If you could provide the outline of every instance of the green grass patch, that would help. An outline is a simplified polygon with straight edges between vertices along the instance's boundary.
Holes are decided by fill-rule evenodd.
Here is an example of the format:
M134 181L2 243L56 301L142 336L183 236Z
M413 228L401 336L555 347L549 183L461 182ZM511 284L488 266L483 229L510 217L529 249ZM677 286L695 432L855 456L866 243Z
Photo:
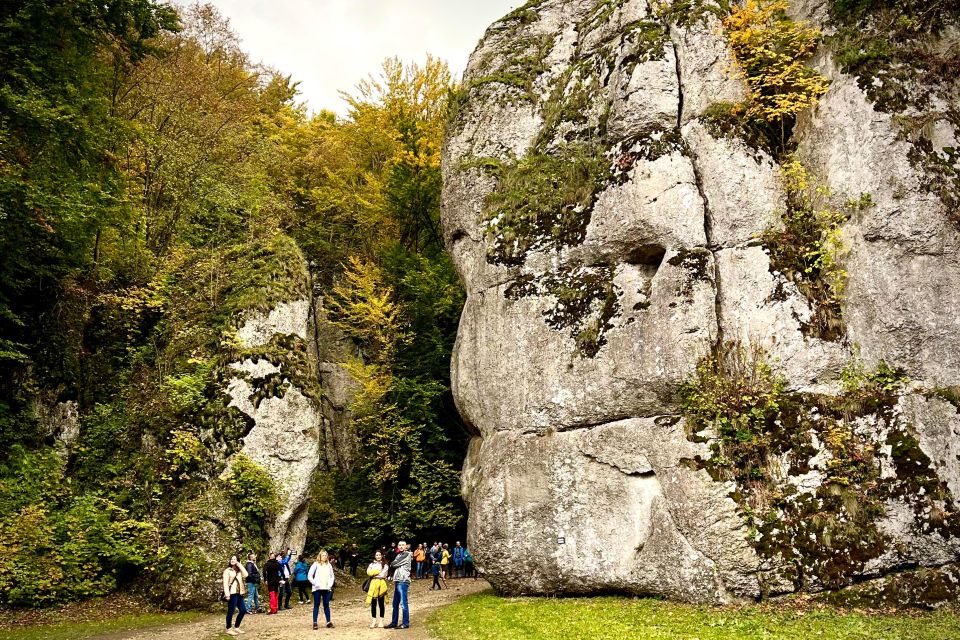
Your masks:
M145 629L168 625L193 622L207 614L197 612L182 612L180 613L155 613L123 615L116 618L105 620L33 625L0 630L0 640L79 640L112 633Z
M843 611L830 608L803 610L788 604L784 609L769 605L723 608L677 604L653 599L633 599L612 597L565 599L533 598L507 599L485 592L464 598L432 615L428 622L429 630L442 640L548 640L661 639L696 638L700 640L722 639L789 639L940 640L960 637L960 616L953 612L901 615Z

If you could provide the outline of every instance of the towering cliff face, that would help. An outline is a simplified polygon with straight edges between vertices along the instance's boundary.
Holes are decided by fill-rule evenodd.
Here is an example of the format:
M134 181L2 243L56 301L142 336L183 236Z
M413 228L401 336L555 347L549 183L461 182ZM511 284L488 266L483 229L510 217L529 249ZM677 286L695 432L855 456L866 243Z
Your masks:
M777 264L762 239L789 206L779 163L768 153L712 125L711 106L743 100L745 93L713 4L638 0L533 1L492 26L471 59L444 152L444 222L446 239L468 293L451 369L457 406L476 434L463 470L463 493L470 506L469 542L492 584L505 593L585 593L615 591L711 602L841 586L916 565L939 567L956 561L960 546L952 501L960 485L960 411L948 388L960 382L960 228L943 198L932 193L894 114L879 111L855 79L840 72L826 49L812 62L832 83L820 106L801 118L792 136L799 161L831 188L833 201L860 200L842 227L846 281L841 320L826 322L822 305ZM720 432L695 430L682 411L679 391L703 363L731 342L763 356L784 383L791 421L774 427L783 444L766 448L761 482L746 483L734 472L717 473ZM897 371L871 402L849 402L851 369ZM934 151L955 145L954 120L936 119ZM798 17L827 21L825 2L797 3ZM840 468L857 469L842 482Z

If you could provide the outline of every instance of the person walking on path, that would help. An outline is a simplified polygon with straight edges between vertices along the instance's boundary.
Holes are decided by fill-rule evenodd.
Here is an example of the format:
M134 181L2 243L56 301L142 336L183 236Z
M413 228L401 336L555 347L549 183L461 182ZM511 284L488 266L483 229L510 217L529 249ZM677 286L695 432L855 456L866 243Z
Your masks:
M433 590L440 590L443 588L440 583L441 577L441 567L438 560L432 563L431 571L433 576L433 583L430 589Z
M240 626L247 611L244 599L246 593L245 582L248 574L235 555L230 560L228 567L223 571L222 582L224 598L228 604L226 620L226 634L233 636L245 633ZM235 611L239 611L235 619L233 619Z
M329 561L328 555L325 550L321 550L318 558L311 567L308 574L308 578L312 586L314 607L313 608L313 629L318 629L318 617L321 602L323 606L327 629L335 627L331 620L330 604L335 578L333 568Z
M256 563L257 557L255 553L249 553L245 568L247 575L246 580L247 592L246 607L249 614L261 613L261 610L258 591L261 580L261 575Z
M310 583L308 578L309 566L305 560L304 556L300 554L294 567L294 578L298 591L298 600L300 605L309 603L310 597L308 596Z
M398 545L398 554L390 564L393 571L393 578L395 589L393 599L392 616L391 623L384 628L390 628L409 629L409 610L408 593L410 585L410 576L412 560L412 555L409 551L405 542L401 541ZM402 623L398 627L400 607L403 611Z
M448 569L450 558L449 545L445 543L442 547L441 554L441 578L445 581L448 574Z
M266 562L264 568L269 597L269 610L268 615L276 614L278 612L279 604L278 592L280 587L280 567L278 559L281 555L271 553L269 560Z
M388 589L387 581L389 566L384 561L382 551L376 551L373 562L366 568L370 583L367 592L367 603L370 604L372 621L369 628L384 627L385 607L385 600ZM377 613L379 607L379 619Z
M414 554L414 560L416 564L416 570L415 575L418 580L423 578L424 563L426 555L424 545L420 543Z

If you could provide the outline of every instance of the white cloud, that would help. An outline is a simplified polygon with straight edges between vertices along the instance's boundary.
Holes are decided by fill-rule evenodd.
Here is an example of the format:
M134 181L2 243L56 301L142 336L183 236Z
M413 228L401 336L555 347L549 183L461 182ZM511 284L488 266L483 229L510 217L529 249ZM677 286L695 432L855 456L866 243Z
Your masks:
M462 73L468 57L488 26L525 0L299 0L209 0L227 17L253 60L275 68L300 82L301 97L312 111L330 109L342 113L345 106L339 96L338 90L352 91L359 80L378 71L384 58L396 55L406 62L422 62L428 53L447 61L457 78Z

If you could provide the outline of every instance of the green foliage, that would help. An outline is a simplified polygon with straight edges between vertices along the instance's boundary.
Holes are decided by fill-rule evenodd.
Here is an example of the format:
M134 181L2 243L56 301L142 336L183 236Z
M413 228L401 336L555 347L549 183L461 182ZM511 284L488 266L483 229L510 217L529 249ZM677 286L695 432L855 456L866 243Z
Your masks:
M498 179L497 186L487 199L485 205L485 219L490 258L495 262L507 264L521 264L529 251L543 247L563 247L582 242L596 196L609 176L609 163L601 148L578 144L564 145L555 153L530 154L516 162L499 165L493 173Z
M680 604L654 598L503 598L486 592L459 599L456 603L432 614L427 623L428 628L441 640L544 640L558 638L609 640L628 638L639 640L663 640L694 637L700 640L803 640L813 637L829 640L874 640L878 638L898 638L914 640L939 640L960 635L960 616L950 608L934 613L905 615L901 612L863 612L824 607L806 608L789 600L767 605L738 605L727 608Z
M687 27L706 24L710 16L722 19L730 14L731 4L729 0L654 0L653 7L658 17L670 24L674 24L680 27Z
M156 531L153 525L129 518L127 512L106 499L84 494L68 503L62 512L40 502L23 508L12 517L0 520L0 602L23 606L42 606L66 600L107 594L118 586L118 580L131 578L132 573L149 565L155 557Z
M698 363L695 376L680 388L681 408L687 418L692 437L699 439L711 439L712 456L707 463L712 475L736 480L742 483L757 481L770 481L768 473L768 458L773 435L785 395L786 381L774 372L766 360L763 351L755 347L750 350L739 344L721 343L713 352Z
M244 534L244 539L251 548L258 548L264 544L269 525L276 516L280 506L280 489L263 467L242 454L238 454L231 461L228 472L224 479L227 493L231 501Z
M770 253L771 267L791 280L810 302L814 312L812 320L804 325L804 330L827 340L837 340L843 336L842 307L847 276L842 264L846 248L842 235L842 226L847 218L846 213L831 204L831 191L814 176L795 158L791 158L782 165L782 177L787 196L787 207L780 217L780 224L771 227L760 238ZM847 209L872 205L869 195L865 193L858 202L848 204Z
M680 390L681 407L687 419L690 439L710 442L711 457L698 462L717 480L734 480L735 488L731 494L750 528L750 541L773 569L760 577L762 589L786 579L799 588L821 585L829 589L847 586L869 561L887 552L890 542L879 524L886 514L886 500L904 500L914 508L917 528L952 535L958 526L951 495L920 448L910 426L900 423L895 407L907 377L881 361L875 370L866 371L859 360L852 361L842 376L844 393L838 397L786 392L784 380L771 369L762 350L722 344L699 362L696 373ZM809 473L816 467L822 478L814 489L802 489L784 478ZM884 424L885 442L858 426L858 419L867 416ZM895 470L895 478L881 473L881 465ZM890 454L880 453L881 445L889 445Z

